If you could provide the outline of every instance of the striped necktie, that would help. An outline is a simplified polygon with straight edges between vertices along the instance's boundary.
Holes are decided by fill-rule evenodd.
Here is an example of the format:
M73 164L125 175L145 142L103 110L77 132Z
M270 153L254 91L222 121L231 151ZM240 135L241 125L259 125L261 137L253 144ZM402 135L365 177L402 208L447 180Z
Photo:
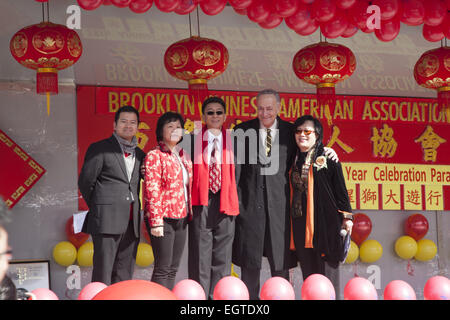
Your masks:
M271 133L271 129L266 129L267 134L266 137L265 145L266 151L266 156L268 156L268 158L271 154L272 140Z
M217 139L214 139L213 144L213 146L210 159L209 170L209 188L213 193L217 193L220 190L221 186L221 172L219 164L219 160L218 141Z

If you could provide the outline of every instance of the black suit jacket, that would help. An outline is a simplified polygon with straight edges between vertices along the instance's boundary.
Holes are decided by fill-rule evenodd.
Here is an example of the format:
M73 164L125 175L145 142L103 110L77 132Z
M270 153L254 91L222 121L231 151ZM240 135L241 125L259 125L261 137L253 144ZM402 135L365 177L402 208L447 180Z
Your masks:
M290 239L290 195L289 172L295 156L296 147L294 137L292 124L277 117L278 125L278 132L272 142L272 154L271 159L264 157L264 151L257 152L264 147L259 135L259 119L255 119L241 123L234 128L235 132L236 179L238 192L240 215L236 217L235 237L233 245L233 263L249 268L260 268L264 249L265 237L269 236L272 247L271 253L274 259L274 266L277 271L295 266L294 256L289 249ZM242 158L242 136L237 132L240 128L250 136L252 131L257 134L257 142L245 137L245 159ZM265 223L269 223L270 234L265 234ZM266 214L263 209L266 202L269 221L266 220ZM263 165L269 162L271 165Z
M133 202L133 211L134 233L137 238L140 234L140 204L139 200L140 182L140 166L146 154L139 148L135 148L135 164L130 182L128 178L122 150L116 138L112 135L111 137L94 143L90 145L86 153L84 163L79 176L78 185L80 191L89 208L83 227L83 232L94 234L122 234L126 231L130 217L130 206Z

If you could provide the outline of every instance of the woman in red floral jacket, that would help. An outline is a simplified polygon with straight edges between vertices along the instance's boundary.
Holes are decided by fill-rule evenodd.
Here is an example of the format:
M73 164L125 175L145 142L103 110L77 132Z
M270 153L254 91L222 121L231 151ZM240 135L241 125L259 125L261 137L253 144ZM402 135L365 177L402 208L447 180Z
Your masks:
M187 154L177 144L181 142L184 124L183 118L179 113L167 112L158 119L156 133L158 145L147 154L145 160L145 173L143 193L144 199L144 218L151 240L155 261L154 269L151 280L162 285L171 290L174 284L186 240L188 218L192 213L190 202L192 179L192 163Z

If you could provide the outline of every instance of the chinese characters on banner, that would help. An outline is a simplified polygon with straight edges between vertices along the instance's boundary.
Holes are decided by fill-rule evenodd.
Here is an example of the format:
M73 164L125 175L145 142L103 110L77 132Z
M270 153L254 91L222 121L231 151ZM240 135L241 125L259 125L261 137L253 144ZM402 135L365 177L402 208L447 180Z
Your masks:
M317 105L316 95L304 94L281 93L281 118L292 122L302 115L309 114L320 119L324 128L323 141L326 146L331 147L337 152L342 163L349 196L354 209L387 210L450 210L450 126L444 114L438 112L436 99L402 98L362 96L337 96L336 104L331 113L331 122L327 122L324 109ZM186 119L185 129L191 133L194 129L194 124L201 119L201 105L195 105L187 94L187 90L175 89L157 89L81 86L77 89L78 143L79 150L78 163L80 171L86 149L90 143L105 138L111 131L111 124L115 112L121 105L133 105L140 113L141 122L138 135L139 146L146 152L156 145L155 130L158 117L168 111L180 112ZM210 94L222 97L227 105L227 120L224 127L232 129L236 124L256 117L256 92L214 91L210 90ZM80 200L80 209L85 208Z

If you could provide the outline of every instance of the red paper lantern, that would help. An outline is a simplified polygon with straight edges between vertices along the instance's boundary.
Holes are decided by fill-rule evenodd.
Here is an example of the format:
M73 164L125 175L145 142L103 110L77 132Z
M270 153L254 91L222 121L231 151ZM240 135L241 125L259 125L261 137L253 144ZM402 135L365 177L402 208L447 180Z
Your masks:
M57 72L73 65L80 57L82 53L82 43L77 33L63 25L56 24L49 22L41 22L41 23L25 27L14 34L10 42L10 50L13 57L21 64L26 67L37 71L36 89L38 94L47 94L47 98L49 94L58 94L58 79ZM49 100L47 99L47 111L49 114Z
M438 103L440 107L445 113L447 116L447 122L450 122L450 47L444 46L437 49L433 49L425 52L416 63L414 69L414 78L419 85L426 88L437 90L438 94Z
M306 47L297 52L293 60L293 68L295 73L300 79L317 87L318 104L324 106L325 110L325 115L328 121L331 125L331 119L330 108L334 109L335 99L335 84L348 78L352 75L356 68L356 60L352 51L343 45L325 42L320 42Z
M229 61L229 56L227 48L221 43L216 40L193 36L179 41L169 46L164 55L164 64L167 71L173 76L181 80L188 81L190 95L194 97L198 102L202 103L204 99L208 94L207 81L216 77L223 73L226 69Z

